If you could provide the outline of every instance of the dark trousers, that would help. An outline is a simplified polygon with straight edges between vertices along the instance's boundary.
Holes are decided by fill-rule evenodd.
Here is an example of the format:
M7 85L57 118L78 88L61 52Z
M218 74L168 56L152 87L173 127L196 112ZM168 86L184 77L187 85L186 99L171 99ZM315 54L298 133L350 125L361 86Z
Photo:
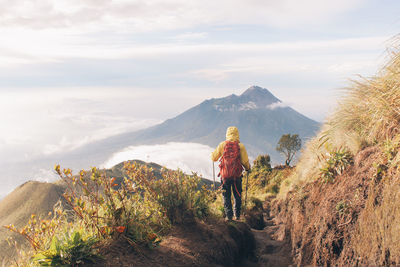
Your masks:
M231 178L225 179L223 183L222 190L224 202L224 208L225 214L228 219L232 219L233 215L231 196L231 192L233 192L234 200L234 209L235 215L238 219L240 216L241 208L242 200L241 202L242 186L242 177L237 177L239 178Z

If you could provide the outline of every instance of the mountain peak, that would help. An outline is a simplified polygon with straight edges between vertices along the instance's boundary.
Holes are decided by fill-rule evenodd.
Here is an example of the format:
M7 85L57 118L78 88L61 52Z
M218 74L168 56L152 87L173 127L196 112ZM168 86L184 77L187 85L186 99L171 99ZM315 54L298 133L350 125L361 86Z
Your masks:
M250 87L243 93L241 94L244 95L251 94L257 92L266 92L264 91L270 92L267 89L254 85Z
M261 104L270 104L278 102L282 102L277 98L268 90L264 88L254 85L250 87L245 91L239 97L251 100Z

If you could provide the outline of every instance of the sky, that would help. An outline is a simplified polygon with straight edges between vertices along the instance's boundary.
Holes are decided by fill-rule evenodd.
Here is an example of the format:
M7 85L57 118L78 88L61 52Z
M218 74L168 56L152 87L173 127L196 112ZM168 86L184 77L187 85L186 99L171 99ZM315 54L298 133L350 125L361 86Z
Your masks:
M15 185L14 176L18 176L18 166L27 165L41 157L62 151L72 150L87 143L120 133L137 130L162 122L209 98L226 96L233 93L239 94L253 84L266 88L286 104L314 120L321 121L333 110L342 88L349 86L349 80L375 75L387 57L387 51L395 45L400 23L400 2L393 0L339 0L335 1L315 0L145 0L0 0L0 119L2 130L0 134L0 178L3 190L0 195L10 191ZM31 179L38 175L45 180L47 169L16 180ZM110 154L110 162L117 157ZM140 147L146 152L153 149ZM198 147L202 152L208 149ZM188 168L203 169L184 165Z

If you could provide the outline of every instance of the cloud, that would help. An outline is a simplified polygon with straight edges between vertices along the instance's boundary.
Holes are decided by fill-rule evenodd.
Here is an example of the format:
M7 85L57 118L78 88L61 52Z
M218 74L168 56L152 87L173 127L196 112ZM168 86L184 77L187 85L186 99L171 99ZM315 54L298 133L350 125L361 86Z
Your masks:
M79 76L79 79L90 78L92 71L99 69L112 76L114 82L125 72L132 73L132 69L124 66L137 62L140 66L140 72L146 70L146 66L155 61L159 62L182 61L188 64L186 59L190 59L189 71L194 76L216 82L224 81L233 74L240 72L261 72L265 70L276 73L289 68L294 71L298 70L317 69L311 64L314 58L309 56L319 54L321 58L334 54L344 54L345 63L358 54L359 58L371 52L381 51L390 36L380 36L323 40L293 41L295 42L279 41L264 43L229 43L222 41L214 43L196 43L190 42L205 35L205 33L185 33L172 38L174 43L142 44L127 40L125 35L110 37L116 40L111 44L101 36L70 34L55 30L49 30L37 32L28 29L14 30L3 30L0 39L0 68L4 72L10 72L6 81L21 73L19 66L25 66L33 68L24 72L31 78L40 79L42 74L37 72L42 69L46 71L46 81L49 73L55 76L75 72L90 67L89 73L83 77ZM352 67L362 67L363 62L358 61L347 66L338 66L338 59L327 68L325 63L317 68L332 71L343 71ZM194 70L190 69L203 62L206 57L212 65ZM113 63L118 72L110 72L108 66ZM73 70L60 69L60 65L67 67L73 64ZM78 79L67 79L71 82ZM16 77L18 81L25 81ZM177 69L180 64L175 64Z
M107 115L89 115L79 116L75 113L70 115L62 115L60 120L68 124L69 127L79 129L81 130L78 132L71 130L61 137L61 140L55 143L48 143L43 145L43 155L50 155L55 153L71 151L89 143L107 138L121 133L143 129L162 122L161 120L155 119L147 119L133 118L125 116Z
M131 146L113 154L105 163L101 165L102 167L109 168L123 161L136 159L148 162L154 162L170 169L180 169L186 173L190 174L193 171L206 178L212 179L212 163L210 156L214 149L205 145L194 143L185 143L171 142L166 144L152 145Z
M234 79L240 75L247 77L254 77L270 75L289 75L292 77L306 74L310 76L310 81L315 81L317 77L322 77L322 74L328 77L345 77L356 74L373 74L384 58L377 56L389 39L389 36L377 36L375 37L367 37L344 39L338 39L321 41L317 40L290 42L280 42L260 44L227 44L224 49L219 55L220 62L211 65L204 68L200 68L189 72L193 77L217 83ZM209 54L214 56L213 52L218 49L217 46L209 47Z
M138 0L134 1L120 0L27 0L15 0L11 2L4 0L0 2L1 8L0 14L0 27L29 27L34 29L61 28L74 28L79 30L94 31L117 29L128 31L145 31L186 28L204 24L208 25L219 24L223 25L234 24L262 24L282 27L295 26L300 24L325 21L336 15L352 9L362 4L363 0L339 0L335 1L309 0L298 1L294 0L252 0L248 1L238 0L221 0L217 1L209 0L197 1L167 0Z
M282 102L276 102L274 103L273 103L267 106L268 109L273 110L277 109L278 108L282 108L289 107L289 104Z
M206 69L201 69L193 71L190 74L195 77L218 83L218 82L223 81L229 78L233 71L231 70L227 70L224 68L208 68Z
M249 101L249 102L241 104L238 110L251 110L256 109L258 108L256 103L252 102L254 101Z
M160 123L161 119L148 117L144 114L139 115L140 108L135 105L144 99L140 95L129 91L124 94L119 94L117 90L111 90L107 93L99 89L94 91L81 89L76 92L71 89L52 91L38 90L8 93L1 93L0 104L0 117L2 124L7 130L0 132L0 157L2 162L21 162L31 160L63 151L70 151L88 143L122 133L142 129Z
M181 34L180 34L173 37L170 39L181 42L187 41L191 41L195 40L196 41L204 39L208 36L208 33L204 32L189 32Z
M110 59L119 59L128 57L132 58L155 57L170 55L189 54L194 53L225 52L255 54L262 52L310 52L327 51L334 49L357 51L358 52L381 48L391 36L380 36L324 40L324 41L317 40L286 42L250 43L215 43L193 44L172 44L164 43L142 45L128 42L124 44L116 42L114 45L100 42L94 45L93 41L87 37L79 36L66 36L55 31L51 31L39 33L34 33L27 30L19 31L10 31L1 32L4 37L0 46L1 52L10 57L21 58L26 58L29 54L31 59L47 58L55 61L67 58ZM26 40L32 41L28 47L23 41ZM51 45L51 50L45 49ZM15 38L7 38L12 36Z

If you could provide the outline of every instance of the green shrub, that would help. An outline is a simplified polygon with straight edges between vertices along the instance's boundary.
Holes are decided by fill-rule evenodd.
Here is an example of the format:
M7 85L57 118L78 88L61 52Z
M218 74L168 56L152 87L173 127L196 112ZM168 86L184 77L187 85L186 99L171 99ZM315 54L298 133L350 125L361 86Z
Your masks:
M250 200L250 207L248 208L258 210L263 210L263 201L258 198L254 197L251 197Z
M265 166L263 166L258 168L254 167L252 168L250 173L249 174L248 178L249 188L253 191L259 191L263 189L268 184L270 179L271 179L271 169ZM243 180L247 179L246 175Z
M217 209L219 213L217 214L223 217L224 215L225 217L225 210L223 205L219 205L218 207L217 205Z
M324 165L320 170L320 177L326 182L333 182L335 178L337 175L341 175L346 168L353 162L353 158L350 152L344 149L339 148L339 149L328 152L324 158Z
M270 171L271 169L271 167L270 156L267 154L263 155L261 155L257 156L257 157L253 162L253 169L259 169L263 168Z
M132 164L131 174L124 178L120 184L116 183L116 179L108 177L95 168L91 169L90 174L83 171L80 172L79 177L73 176L71 170L65 168L62 173L59 166L56 166L56 171L67 184L67 190L63 195L75 213L77 219L89 232L92 231L99 239L116 238L123 237L134 246L138 244L153 245L157 245L159 241L157 234L167 229L169 225L165 215L160 210L159 205L155 202L153 192L143 189L148 187L145 185L156 180L152 170L145 166Z
M33 261L42 266L79 266L85 263L93 263L101 258L96 252L93 248L93 245L99 240L93 236L85 237L82 235L82 231L76 231L76 230L71 233L68 230L63 237L59 239L55 235L53 238L49 249L40 252L33 256Z
M341 216L342 216L348 213L349 211L349 207L350 209L349 203L347 201L341 200L343 201L339 201L336 206L336 210L340 217Z
M67 224L66 212L64 211L60 201L54 206L53 211L49 213L48 216L39 216L32 214L26 225L18 230L14 225L3 226L7 229L20 235L29 242L34 251L38 251L45 250L49 247L52 240L56 233L57 233Z
M382 150L385 156L386 156L386 160L390 163L393 163L394 165L399 162L393 162L399 150L400 146L400 136L398 135L391 139L387 138L382 144Z
M160 236L170 229L171 223L183 223L208 216L210 211L209 205L215 198L215 193L207 190L206 186L200 187L200 179L196 174L189 176L180 171L163 170L160 176L155 176L153 170L143 165L127 162L124 166L125 177L117 181L116 178L107 177L106 173L93 168L88 172L82 170L78 175L73 175L71 169L61 169L59 165L55 165L55 171L66 184L67 188L63 195L70 210L66 211L61 205L55 207L53 217L49 213L48 218L37 218L34 214L25 227L18 229L12 225L5 227L23 236L30 244L33 250L30 254L34 254L33 261L43 266L75 266L98 259L93 246L97 242L101 244L110 239L123 239L137 249L137 245L153 247L158 245L161 240ZM71 228L73 232L64 231Z
M280 188L279 184L270 184L272 185L268 185L266 189L266 192L269 193L274 194L272 195L277 195L279 192L279 188Z
M213 193L204 186L199 188L199 184L201 180L196 174L190 176L184 174L181 170L175 171L165 169L161 171L162 179L155 179L143 184L143 188L145 191L152 192L154 199L161 207L172 224L177 224L190 221L195 217L202 218L209 215L209 205L214 199ZM134 166L131 164L126 164L125 167L129 176L133 177L135 175Z

